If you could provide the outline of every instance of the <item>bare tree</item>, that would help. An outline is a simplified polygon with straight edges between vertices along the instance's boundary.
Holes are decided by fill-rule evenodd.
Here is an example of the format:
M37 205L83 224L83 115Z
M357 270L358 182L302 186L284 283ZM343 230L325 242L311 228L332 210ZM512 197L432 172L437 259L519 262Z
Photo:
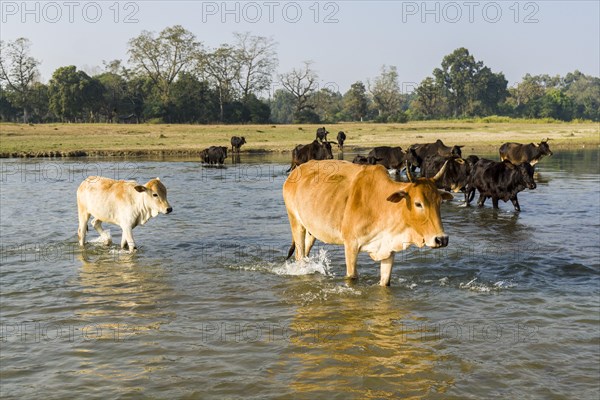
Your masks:
M236 40L235 46L237 60L239 64L239 73L236 82L241 92L241 96L243 101L247 100L251 93L256 95L270 88L272 80L273 74L278 65L278 60L276 50L276 42L271 38L259 36L253 36L248 32L245 33L234 33Z
M137 71L148 75L158 88L164 101L169 101L170 87L180 72L191 69L201 50L201 43L197 42L194 34L179 25L165 28L156 38L153 32L144 31L138 36L129 41L129 60Z
M317 90L318 84L318 76L310 67L312 63L311 61L304 61L304 67L300 69L293 69L289 72L279 76L282 87L292 94L296 100L295 111L295 117L297 118L306 110L312 111L314 108L310 101L311 95Z
M25 38L19 38L14 41L8 43L0 40L0 81L4 83L15 95L14 103L23 109L23 121L27 124L29 116L28 113L29 98L32 92L32 87L39 74L37 67L41 63L29 55L30 41Z
M225 44L214 50L204 55L201 65L202 74L206 76L215 86L217 90L219 98L220 116L220 121L223 122L224 116L224 104L231 101L235 98L235 88L234 83L239 79L240 69L240 65L236 57L234 48L229 45Z

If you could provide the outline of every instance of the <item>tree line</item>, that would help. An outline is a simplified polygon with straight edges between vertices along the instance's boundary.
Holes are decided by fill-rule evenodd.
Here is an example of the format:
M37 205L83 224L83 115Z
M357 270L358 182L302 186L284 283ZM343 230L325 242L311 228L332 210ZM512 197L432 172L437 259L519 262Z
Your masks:
M55 70L47 84L40 82L38 68L41 63L30 54L31 42L25 38L0 43L0 117L2 121L49 122L200 123L332 123L343 121L405 122L411 120L462 118L496 115L523 118L547 118L566 121L577 119L600 121L600 78L575 71L564 76L525 75L519 83L510 88L503 73L493 71L475 58L466 48L459 48L444 57L440 65L410 93L404 93L400 86L400 78L395 66L383 66L378 76L365 82L357 81L342 95L335 86L320 87L318 75L310 61L288 72L278 73L277 43L271 38L235 32L233 43L225 43L216 48L205 48L189 30L177 25L156 33L145 31L128 41L128 63L118 60L104 62L103 71L92 76L74 66L63 66Z

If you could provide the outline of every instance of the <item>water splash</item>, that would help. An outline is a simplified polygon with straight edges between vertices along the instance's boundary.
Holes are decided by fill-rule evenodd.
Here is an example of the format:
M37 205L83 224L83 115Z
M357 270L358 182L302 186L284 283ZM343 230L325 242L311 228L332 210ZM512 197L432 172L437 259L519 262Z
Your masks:
M307 257L300 261L286 261L284 265L273 269L273 272L278 275L291 275L289 276L308 275L318 273L327 276L332 275L330 268L330 260L325 249L320 249L318 254Z

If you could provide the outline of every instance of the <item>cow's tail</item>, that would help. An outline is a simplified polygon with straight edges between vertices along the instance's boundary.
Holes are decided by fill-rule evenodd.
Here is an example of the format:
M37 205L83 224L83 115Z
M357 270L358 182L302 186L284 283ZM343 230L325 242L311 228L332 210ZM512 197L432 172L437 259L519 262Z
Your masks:
M286 260L289 260L292 256L294 254L295 248L295 243L296 242L292 241L291 245L288 251L288 256L287 254Z

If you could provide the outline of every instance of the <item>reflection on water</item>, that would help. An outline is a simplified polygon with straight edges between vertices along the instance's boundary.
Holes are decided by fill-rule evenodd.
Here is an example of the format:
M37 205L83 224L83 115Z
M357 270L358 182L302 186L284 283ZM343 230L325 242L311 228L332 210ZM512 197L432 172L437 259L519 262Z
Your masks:
M327 300L309 301L299 305L291 325L296 334L291 337L289 346L281 355L281 359L271 371L275 379L288 381L291 392L304 398L400 398L445 392L453 378L436 368L441 357L424 344L416 324L406 324L406 320L411 318L410 311L404 309L395 295L384 288L371 287L333 286L329 285L324 288L304 290L328 293Z

